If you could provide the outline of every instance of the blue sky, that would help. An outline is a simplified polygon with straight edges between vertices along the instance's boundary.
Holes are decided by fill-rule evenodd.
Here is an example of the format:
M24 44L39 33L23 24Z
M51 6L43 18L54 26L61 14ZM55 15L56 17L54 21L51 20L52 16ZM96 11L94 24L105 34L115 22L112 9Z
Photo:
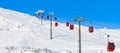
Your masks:
M120 0L0 0L0 7L9 9L13 10L18 11L29 14L34 16L34 14L37 10L41 9L45 10L45 15L47 15L49 11L50 13L51 11L55 13L53 14L58 17L60 23L61 22L65 22L69 20L67 19L69 19L73 20L76 15L77 16L84 16L86 20L92 21L97 24L95 25L96 24L92 24L96 27L101 27L105 26L109 28L120 28L120 19L119 21L120 17ZM85 25L89 25L89 22L87 21L81 24ZM100 24L100 25L96 25L98 24ZM74 23L73 21L71 22ZM102 25L104 26L99 26Z

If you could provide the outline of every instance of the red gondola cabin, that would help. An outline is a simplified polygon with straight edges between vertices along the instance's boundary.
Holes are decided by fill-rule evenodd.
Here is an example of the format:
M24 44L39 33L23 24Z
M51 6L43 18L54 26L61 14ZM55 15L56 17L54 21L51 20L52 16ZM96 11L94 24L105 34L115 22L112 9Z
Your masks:
M93 26L89 26L89 31L90 33L94 32L94 30Z
M74 25L72 24L70 24L70 30L73 30L74 29Z
M58 26L58 23L55 23L55 26Z
M66 26L69 26L69 22L66 22Z
M115 50L115 46L114 42L108 42L107 49L108 52L113 52Z

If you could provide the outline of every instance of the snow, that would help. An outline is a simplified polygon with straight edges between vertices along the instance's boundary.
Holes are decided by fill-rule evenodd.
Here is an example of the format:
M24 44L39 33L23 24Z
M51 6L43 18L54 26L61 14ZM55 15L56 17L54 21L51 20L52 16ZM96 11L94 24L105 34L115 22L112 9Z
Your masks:
M22 13L7 9L0 8L0 40L0 53L8 53L9 51L9 49L5 49L8 47L13 49L10 49L10 51L12 53L36 53L36 50L38 50L38 48L40 48L39 52L41 53L45 53L46 51L47 50L52 51L54 53L78 53L78 25L75 25L75 29L73 30L69 30L69 27L67 27L66 28L65 23L59 23L59 26L57 27L55 27L53 23L53 38L51 41L49 37L50 37L49 33L50 29L50 21L46 20L43 20L43 23L41 24L39 19L34 16L31 16L27 14ZM82 53L108 53L106 49L107 43L107 36L106 34L110 35L110 41L114 41L116 46L116 48L114 52L112 53L120 53L120 42L119 37L120 29L109 29L105 28L101 29L95 29L95 32L93 33L89 33L88 31L88 27L84 26L81 26L82 38L81 37L82 41ZM31 48L33 49L31 51L30 47ZM25 49L27 48L28 50ZM30 48L28 48L29 46ZM34 49L35 51L33 51Z

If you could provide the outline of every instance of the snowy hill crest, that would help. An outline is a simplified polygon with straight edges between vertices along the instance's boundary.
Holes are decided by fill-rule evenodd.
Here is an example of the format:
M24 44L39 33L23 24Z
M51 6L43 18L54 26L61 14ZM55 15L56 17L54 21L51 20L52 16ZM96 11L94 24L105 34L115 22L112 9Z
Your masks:
M51 50L54 51L58 51L58 53L61 53L67 50L71 51L73 53L77 53L78 51L78 29L76 24L75 26L75 30L71 31L70 31L68 27L65 26L65 23L60 23L58 27L55 27L53 24L53 40L50 40L49 37L50 36L49 33L50 33L49 30L50 30L49 21L44 20L42 25L40 24L40 20L37 18L33 16L30 16L30 15L18 12L6 9L0 8L0 35L1 33L0 38L0 47L9 47L13 46L18 47L33 47L37 48L44 49L46 48ZM119 38L120 36L118 36L120 32L120 30L108 29L95 29L95 32L93 33L89 33L88 31L88 27L82 26L82 52L85 53L99 53L104 52L102 53L107 53L106 49L107 39L106 35L104 33L111 35L112 38L109 38L116 43L116 48L114 52L115 53L119 53L120 46L119 45L120 43Z

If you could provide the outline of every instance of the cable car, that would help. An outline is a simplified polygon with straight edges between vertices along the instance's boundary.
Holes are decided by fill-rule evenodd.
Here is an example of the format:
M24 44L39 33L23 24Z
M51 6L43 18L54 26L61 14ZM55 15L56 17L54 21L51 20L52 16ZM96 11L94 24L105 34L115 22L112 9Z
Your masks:
M43 16L41 16L41 19L43 19Z
M69 26L69 22L66 22L66 26Z
M54 17L54 20L57 21L57 17Z
M108 52L113 52L115 50L115 46L114 42L109 42L108 40L107 49Z
M94 32L94 30L93 26L89 26L89 31L90 33Z
M58 25L57 21L55 24L56 28Z
M44 13L42 13L42 16L44 16Z
M49 16L47 16L47 20L49 20Z
M37 16L39 15L35 14L36 17L39 17Z
M41 19L43 19L44 15L44 13L42 13Z
M72 24L70 24L70 30L73 30L74 29L74 25Z
M37 15L40 16L40 13L38 11Z
M36 17L40 16L40 13L37 13L36 11L35 15Z

